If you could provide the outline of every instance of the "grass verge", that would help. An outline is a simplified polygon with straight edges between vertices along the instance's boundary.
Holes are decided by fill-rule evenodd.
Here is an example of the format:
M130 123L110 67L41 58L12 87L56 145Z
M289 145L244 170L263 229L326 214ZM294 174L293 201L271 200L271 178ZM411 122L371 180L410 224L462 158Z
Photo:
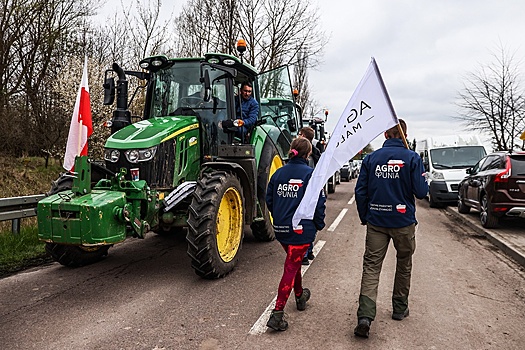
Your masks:
M20 234L14 234L9 231L4 231L0 232L0 278L7 276L30 267L41 265L52 260L45 254L45 243L38 241L37 226L30 226L28 227L22 227Z

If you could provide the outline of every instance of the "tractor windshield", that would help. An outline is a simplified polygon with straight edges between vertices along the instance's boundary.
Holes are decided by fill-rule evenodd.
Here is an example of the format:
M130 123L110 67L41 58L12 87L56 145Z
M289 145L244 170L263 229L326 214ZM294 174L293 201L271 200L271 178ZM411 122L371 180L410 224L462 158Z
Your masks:
M270 98L272 99L265 99L261 100L261 112L262 118L266 119L268 124L274 125L281 129L285 135L289 136L290 141L297 136L298 128L299 130L300 108L293 101L282 99Z
M204 150L205 154L216 155L216 148L218 144L227 142L227 134L218 131L218 122L227 118L229 107L227 101L227 83L231 84L231 80L227 78L225 72L204 65L203 69L208 70L211 83L211 97L208 101L204 101L205 87L201 80L201 60L192 60L190 61L175 61L171 67L155 73L152 90L150 116L154 117L177 116L195 116L199 119L205 142Z

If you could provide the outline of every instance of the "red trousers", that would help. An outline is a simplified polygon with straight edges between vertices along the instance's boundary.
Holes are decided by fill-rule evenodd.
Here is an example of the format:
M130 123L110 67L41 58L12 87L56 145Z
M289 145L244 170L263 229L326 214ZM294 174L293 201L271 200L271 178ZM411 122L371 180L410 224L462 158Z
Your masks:
M295 296L300 297L303 291L302 284L301 267L303 258L310 244L296 245L292 245L282 244L283 247L287 254L285 261L283 274L279 286L275 309L276 311L283 311L293 287Z

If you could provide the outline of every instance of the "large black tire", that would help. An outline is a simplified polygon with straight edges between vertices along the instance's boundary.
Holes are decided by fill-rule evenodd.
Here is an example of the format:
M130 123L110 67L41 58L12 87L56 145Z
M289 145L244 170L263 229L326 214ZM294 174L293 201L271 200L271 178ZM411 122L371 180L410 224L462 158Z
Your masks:
M430 209L431 208L443 208L443 204L440 203L435 201L429 192L428 196Z
M256 218L250 226L253 235L257 240L266 242L269 241L273 241L275 238L275 234L272 222L271 215L265 204L261 208L264 212L263 218Z
M197 183L189 209L188 228L188 233L186 237L188 244L187 252L192 262L192 267L199 276L208 279L213 279L223 277L233 270L237 262L242 243L244 223L244 201L242 189L239 179L233 174L225 171L216 171L209 173L204 173L202 177Z
M65 266L72 267L78 267L88 265L99 261L107 255L110 246L94 247L75 246L52 243L46 243L45 250L54 260Z
M60 175L60 177L56 180L52 182L50 190L46 192L46 196L49 196L57 193L62 191L71 190L73 183L73 179L72 175L65 173Z
M472 207L467 206L464 202L463 198L460 196L458 200L458 212L462 214L467 214L470 212L471 208Z
M332 175L331 179L331 183L329 180L328 185L328 193L335 193L336 186L336 182L335 175Z
M272 144L266 141L259 163L257 186L257 196L261 212L262 210L263 217L255 218L250 227L255 238L260 241L271 241L275 239L275 235L273 227L271 214L268 209L265 201L267 187L270 179L277 169L283 166L283 162L278 152Z
M497 217L491 212L490 207L490 203L488 199L486 194L484 194L483 196L482 194L481 205L480 217L481 225L485 228L494 228L498 226L499 218Z
M54 260L65 266L72 267L78 267L88 265L100 261L106 256L111 245L91 247L68 245L53 243L46 243L45 250ZM52 183L52 188L45 194L48 196L71 189L73 184L73 178L66 174L62 174L57 180Z

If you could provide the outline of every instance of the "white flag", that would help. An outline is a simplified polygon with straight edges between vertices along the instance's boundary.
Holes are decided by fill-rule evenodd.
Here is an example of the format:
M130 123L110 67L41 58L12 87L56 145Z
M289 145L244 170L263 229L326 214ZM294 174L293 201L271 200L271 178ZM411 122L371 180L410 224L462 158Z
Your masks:
M88 60L86 55L84 64L81 82L77 95L72 116L65 153L63 168L70 171L74 168L75 157L78 155L88 155L87 142L88 138L93 132L89 90L88 81L88 73L87 68Z
M332 175L361 150L379 135L390 128L398 124L397 118L375 60L373 58L364 76L354 92L334 129L325 151L321 156L313 172L303 198L294 214L292 221L293 227L297 227L302 219L312 219L320 192L324 185Z

